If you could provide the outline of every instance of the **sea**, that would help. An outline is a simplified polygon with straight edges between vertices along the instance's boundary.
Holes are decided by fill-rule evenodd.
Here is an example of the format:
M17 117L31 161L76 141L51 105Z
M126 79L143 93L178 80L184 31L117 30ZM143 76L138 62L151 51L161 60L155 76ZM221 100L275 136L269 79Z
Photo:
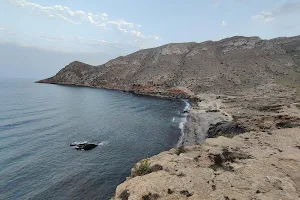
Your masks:
M113 196L116 186L126 180L129 175L131 169L137 161L157 154L163 151L176 147L182 134L182 123L186 120L182 112L187 105L185 101L166 99L136 95L126 92L92 88L45 84L38 84L28 79L6 79L0 79L0 200L39 199L61 200L68 199L94 199L107 200ZM77 150L69 144L81 141L86 141L98 144L96 148L89 150Z

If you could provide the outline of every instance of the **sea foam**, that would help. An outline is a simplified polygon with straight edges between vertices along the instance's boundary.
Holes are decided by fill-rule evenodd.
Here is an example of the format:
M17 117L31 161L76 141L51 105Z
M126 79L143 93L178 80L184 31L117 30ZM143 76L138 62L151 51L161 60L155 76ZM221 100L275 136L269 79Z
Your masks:
M179 128L181 131L181 135L178 142L177 147L179 147L183 145L184 135L185 134L184 131L184 126L187 121L187 117L188 113L185 111L188 111L190 109L190 105L187 100L183 100L185 103L185 107L184 107L182 116L179 123Z

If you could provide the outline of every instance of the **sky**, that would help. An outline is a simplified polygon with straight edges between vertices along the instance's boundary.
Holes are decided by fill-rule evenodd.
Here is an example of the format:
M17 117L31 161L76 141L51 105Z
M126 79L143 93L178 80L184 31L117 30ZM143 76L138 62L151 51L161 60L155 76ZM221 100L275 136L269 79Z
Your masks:
M79 60L94 65L100 65L115 57L126 55L141 49L159 46L167 43L188 42L200 42L208 40L218 40L236 35L249 36L258 36L264 39L285 36L294 36L300 34L300 0L176 0L112 0L108 1L94 0L85 1L81 0L0 0L0 77L23 77L42 78L54 75L59 70L73 60Z

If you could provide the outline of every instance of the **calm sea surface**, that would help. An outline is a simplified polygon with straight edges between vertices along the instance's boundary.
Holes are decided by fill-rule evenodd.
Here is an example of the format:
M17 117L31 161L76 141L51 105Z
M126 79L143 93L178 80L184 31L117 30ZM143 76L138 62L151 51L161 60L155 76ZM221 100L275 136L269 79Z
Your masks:
M180 112L185 107L185 102L140 96L122 92L80 87L75 87L33 83L33 80L6 80L0 80L0 199L95 199L106 200L112 196L117 185L124 181L134 163L140 160L176 146L180 136L179 124L182 119ZM84 141L97 142L99 146L89 151L78 151L68 145L76 141Z

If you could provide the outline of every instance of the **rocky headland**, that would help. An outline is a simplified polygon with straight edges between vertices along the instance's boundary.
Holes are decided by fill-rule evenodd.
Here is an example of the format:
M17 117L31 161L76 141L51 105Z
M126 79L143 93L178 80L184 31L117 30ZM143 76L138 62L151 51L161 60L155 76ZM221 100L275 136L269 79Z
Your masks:
M77 61L68 65L52 77L37 82L42 83L63 84L121 90L140 94L189 99L191 106L180 147L143 160L134 166L130 177L117 187L114 199L146 199L223 199L227 200L252 199L300 199L300 127L300 95L299 91L300 81L300 36L263 40L257 37L236 37L228 38L218 41L208 41L200 43L191 43L169 44L155 48L142 50L124 57L119 57L99 66L91 66Z

